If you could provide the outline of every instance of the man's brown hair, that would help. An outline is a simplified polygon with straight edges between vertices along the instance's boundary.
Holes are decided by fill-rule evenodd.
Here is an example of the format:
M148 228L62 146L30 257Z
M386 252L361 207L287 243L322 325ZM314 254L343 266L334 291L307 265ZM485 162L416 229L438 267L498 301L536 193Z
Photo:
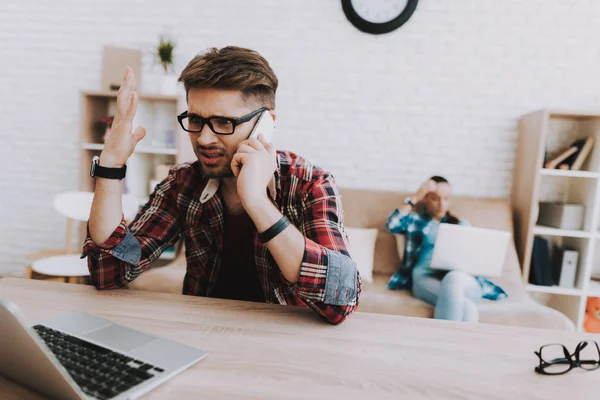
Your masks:
M190 61L181 74L178 81L183 83L187 94L191 88L208 88L240 90L245 101L256 101L260 106L275 109L275 96L278 84L278 79L266 60L257 51L239 47L229 46L221 49L211 48L204 53L196 56Z

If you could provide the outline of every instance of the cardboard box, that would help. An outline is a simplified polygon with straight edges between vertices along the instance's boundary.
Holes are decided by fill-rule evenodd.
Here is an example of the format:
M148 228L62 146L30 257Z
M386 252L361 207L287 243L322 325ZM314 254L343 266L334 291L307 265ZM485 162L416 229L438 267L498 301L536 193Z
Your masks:
M124 76L126 66L131 67L136 78L138 88L140 87L141 79L142 50L105 46L103 50L102 81L102 85L101 90L106 91L118 91Z
M580 204L572 204L549 202L539 202L539 211L537 224L550 227L573 230L583 230L584 206Z

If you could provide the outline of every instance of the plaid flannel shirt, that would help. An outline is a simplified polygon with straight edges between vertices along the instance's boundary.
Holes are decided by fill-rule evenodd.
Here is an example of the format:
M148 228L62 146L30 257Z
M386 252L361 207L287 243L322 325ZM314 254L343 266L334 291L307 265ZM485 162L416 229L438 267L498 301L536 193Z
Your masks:
M399 269L390 279L388 284L388 288L393 290L404 289L411 289L412 285L412 271L418 260L421 245L424 239L423 229L429 224L432 219L431 215L425 211L420 213L403 213L396 209L389 218L386 227L390 232L397 234L405 234L406 241L402 263ZM502 288L483 277L479 276L474 276L481 286L483 293L483 298L491 300L499 300L508 296ZM467 221L463 219L459 223L463 225L468 225ZM444 216L441 221L442 223L446 222L446 217Z
M199 162L176 165L164 181L158 185L149 200L128 227L123 220L105 243L99 246L95 245L88 234L84 244L82 258L87 256L91 279L98 289L119 288L132 281L150 265L166 249L182 238L185 242L187 269L183 284L183 294L209 297L217 282L221 260L225 208L217 192L220 181L203 176ZM285 305L304 305L310 307L330 323L340 323L357 308L361 282L356 266L348 251L348 240L343 225L343 213L337 188L333 176L292 153L279 151L277 157L278 166L268 190L271 199L279 209L305 237L305 248L298 281L295 285L285 279L266 246L255 237L255 261L259 280L267 302Z

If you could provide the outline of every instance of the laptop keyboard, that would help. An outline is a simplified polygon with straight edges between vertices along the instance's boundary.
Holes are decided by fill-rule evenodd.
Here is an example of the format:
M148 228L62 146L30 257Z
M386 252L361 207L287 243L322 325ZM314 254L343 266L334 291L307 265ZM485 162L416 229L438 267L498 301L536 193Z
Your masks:
M35 325L34 329L65 368L76 383L88 395L102 400L112 398L149 379L162 372L162 369L135 359L42 325Z

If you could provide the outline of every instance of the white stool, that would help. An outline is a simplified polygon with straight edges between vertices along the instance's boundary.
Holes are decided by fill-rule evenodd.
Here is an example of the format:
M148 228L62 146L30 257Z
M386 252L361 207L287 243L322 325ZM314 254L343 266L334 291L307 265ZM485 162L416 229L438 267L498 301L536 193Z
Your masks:
M94 194L93 192L67 192L56 196L54 199L54 207L56 211L67 219L66 242L66 253L73 253L75 250L72 245L72 241L73 221L84 222L88 221ZM129 195L122 195L122 202L123 212L125 220L130 221L136 216L140 206L139 201L135 196Z
M87 259L81 259L79 254L69 254L67 255L62 255L49 257L38 260L33 263L31 267L34 272L44 275L49 276L64 277L66 282L68 282L73 278L87 277L89 274L87 262Z
M35 261L31 266L32 271L45 276L64 277L66 282L80 278L89 276L87 264L87 259L81 259L77 248L73 247L72 238L74 221L83 222L88 221L91 209L94 193L90 192L68 192L58 195L54 199L54 206L56 211L67 219L66 242L66 248L65 255L59 255L43 258ZM129 221L133 219L139 210L139 202L136 197L129 195L123 195L122 199L123 213L126 220Z

